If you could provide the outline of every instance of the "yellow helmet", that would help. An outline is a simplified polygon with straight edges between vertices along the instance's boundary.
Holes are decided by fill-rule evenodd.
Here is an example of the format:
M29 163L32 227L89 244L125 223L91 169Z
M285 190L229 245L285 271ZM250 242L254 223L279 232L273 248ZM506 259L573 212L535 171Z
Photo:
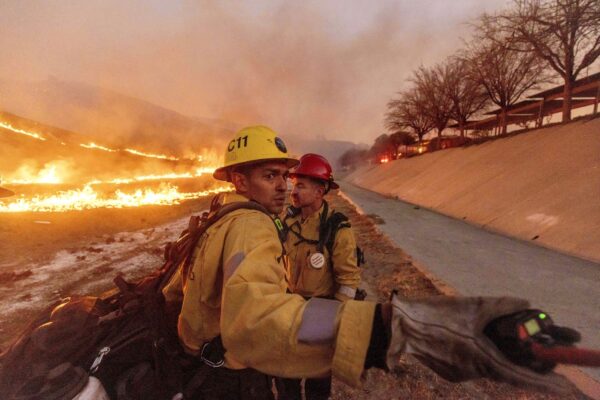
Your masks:
M282 139L278 137L274 131L265 126L252 126L241 129L236 135L228 144L225 154L224 166L215 170L213 175L215 179L226 181L230 180L227 172L229 167L261 161L276 160L286 161L289 168L293 167L298 164L298 160L291 158L288 154L287 149Z

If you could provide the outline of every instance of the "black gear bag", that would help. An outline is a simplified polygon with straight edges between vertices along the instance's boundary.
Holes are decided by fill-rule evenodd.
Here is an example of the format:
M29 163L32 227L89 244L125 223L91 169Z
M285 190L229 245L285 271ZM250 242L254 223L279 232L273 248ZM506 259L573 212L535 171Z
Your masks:
M9 348L0 355L0 398L4 400L45 400L72 399L86 386L90 375L99 379L112 400L139 399L171 399L176 393L187 393L183 370L198 361L185 356L178 342L176 322L182 304L165 303L162 290L179 268L187 268L191 261L193 251L205 230L225 215L241 208L257 210L269 214L265 208L254 202L239 202L225 205L199 217L191 216L189 226L176 241L166 245L165 261L161 268L138 282L130 283L118 275L114 280L117 287L97 297L74 296L66 298L44 310L18 337Z

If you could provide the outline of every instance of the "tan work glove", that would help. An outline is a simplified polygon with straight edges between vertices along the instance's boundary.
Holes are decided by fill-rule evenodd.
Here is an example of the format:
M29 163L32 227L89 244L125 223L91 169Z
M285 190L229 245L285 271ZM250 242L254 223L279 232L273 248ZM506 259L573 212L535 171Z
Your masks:
M442 377L450 381L456 382L482 377L509 383L516 386L560 394L572 393L573 385L563 376L554 373L540 374L510 362L484 333L484 329L489 322L499 317L529 308L529 303L525 300L507 297L456 297L438 296L421 300L401 299L394 294L391 300L392 309L391 322L391 339L387 355L387 365L391 368L396 365L401 353L411 354Z

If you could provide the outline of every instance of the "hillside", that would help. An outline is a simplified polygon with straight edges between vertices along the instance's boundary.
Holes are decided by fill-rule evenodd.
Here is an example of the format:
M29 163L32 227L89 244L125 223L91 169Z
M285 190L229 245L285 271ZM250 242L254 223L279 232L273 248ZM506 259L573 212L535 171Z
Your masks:
M458 148L395 161L391 163L360 168L347 177L348 181L362 187L409 202L515 237L600 262L600 118L580 120L566 125L549 127L514 136L464 148Z
M193 118L145 101L110 90L86 84L59 80L54 77L43 81L35 81L27 82L0 80L0 110L23 116L41 123L80 133L95 138L102 138L103 143L108 146L139 146L143 142L145 150L166 152L185 157L190 153L199 153L208 147L221 147L230 131L235 130L235 125L217 120Z
M178 159L169 155L156 155L145 153L146 156L135 154L123 149L104 149L87 147L90 143L105 144L101 135L95 136L82 134L65 130L0 111L0 176L7 182L30 179L51 173L60 176L62 182L83 183L93 180L105 180L134 175L146 175L162 173L184 173L203 165L195 159ZM136 150L147 151L144 142Z
M42 130L65 142L76 141L83 143L93 142L110 147L127 147L142 148L146 151L171 154L180 157L190 157L197 154L211 157L213 162L220 160L221 150L230 136L241 127L237 122L214 119L190 117L143 100L91 85L60 80L52 77L46 80L27 82L0 80L0 119L25 129ZM324 155L335 165L343 152L357 145L347 141L319 139L309 139L312 135L291 135L286 132L279 132L285 140L291 152L298 156L308 152L314 152ZM259 120L254 123L270 125L270 121Z

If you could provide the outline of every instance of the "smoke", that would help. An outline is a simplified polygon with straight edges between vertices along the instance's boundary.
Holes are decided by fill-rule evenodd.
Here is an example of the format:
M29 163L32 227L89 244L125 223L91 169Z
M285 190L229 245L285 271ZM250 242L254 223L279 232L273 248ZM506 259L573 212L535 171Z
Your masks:
M182 125L169 136L168 123L153 131L144 120L154 120L137 108L142 104L117 104L108 112L86 114L80 110L108 109L113 97L72 97L69 104L78 104L73 108L49 105L45 113L69 122L70 126L87 127L95 132L114 132L105 139L124 141L129 131L133 140L164 148L169 146L182 152L205 135L215 140L241 125L258 123L270 125L285 136L290 135L369 142L383 131L382 121L386 103L404 84L411 71L419 65L439 61L460 47L460 37L469 34L464 22L482 12L499 8L505 0L448 2L442 1L326 2L244 2L240 1L118 2L94 0L85 2L7 2L0 5L0 23L4 32L0 37L0 79L30 81L54 75L62 82L76 81L126 94L201 119L203 128ZM27 112L27 102L0 93L0 106L19 103L23 112Z
M32 181L38 183L60 183L64 180L70 180L72 176L72 171L74 164L71 160L59 160L45 163L41 163L37 160L33 159L29 159L23 161L10 177L8 175L9 181L23 182L28 182Z

